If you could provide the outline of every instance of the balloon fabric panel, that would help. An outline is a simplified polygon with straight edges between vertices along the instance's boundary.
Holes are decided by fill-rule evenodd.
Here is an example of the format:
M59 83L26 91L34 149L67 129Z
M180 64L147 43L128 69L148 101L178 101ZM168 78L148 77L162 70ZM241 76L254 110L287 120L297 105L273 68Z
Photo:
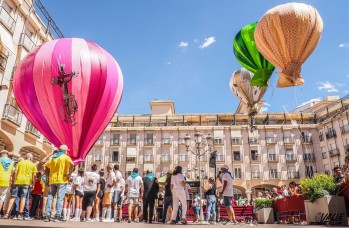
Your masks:
M277 87L287 87L300 85L304 84L304 80L300 74L302 65L315 49L320 39L323 28L323 23L321 17L314 7L301 3L289 3L277 6L267 12L260 20L257 25L254 35L258 50L262 53L265 58L277 67L283 71L278 73L279 77Z

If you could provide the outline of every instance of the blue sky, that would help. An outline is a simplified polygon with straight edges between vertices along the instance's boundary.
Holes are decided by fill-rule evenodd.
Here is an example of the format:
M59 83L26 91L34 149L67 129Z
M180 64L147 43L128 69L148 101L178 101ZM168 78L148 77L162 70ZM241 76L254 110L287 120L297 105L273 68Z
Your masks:
M239 101L231 92L228 85L232 73L241 67L235 59L232 44L235 35L242 27L259 19L270 8L289 1L233 0L111 0L95 1L41 0L65 36L86 38L95 42L111 53L120 65L124 75L124 95L118 110L119 114L143 114L150 113L149 102L155 99L170 99L174 101L177 113L216 113L235 112ZM273 112L284 111L283 104L290 110L312 98L322 98L327 95L338 94L342 97L349 93L349 28L347 24L349 20L349 1L300 1L315 6L323 19L324 29L319 45L303 66L302 73L306 85L284 89L275 88L278 75L273 74L268 91L263 98L269 105L264 107Z

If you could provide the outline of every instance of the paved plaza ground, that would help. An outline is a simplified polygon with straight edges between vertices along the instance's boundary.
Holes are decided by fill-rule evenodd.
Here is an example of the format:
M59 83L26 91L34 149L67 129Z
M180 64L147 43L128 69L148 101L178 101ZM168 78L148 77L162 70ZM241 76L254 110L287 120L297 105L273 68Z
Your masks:
M185 226L183 225L164 225L160 223L149 224L139 223L134 223L128 224L127 222L121 223L92 223L72 222L52 223L54 222L46 223L42 221L24 221L4 220L0 220L0 227L11 227L26 228L43 227L64 228L68 227L85 228L96 228L94 227L103 228L125 228L123 227L132 228L152 228L168 227ZM201 227L199 228L208 227L253 227L248 224L230 225L225 226L221 224L211 225L206 225L194 224L190 223L186 226L190 226L190 228ZM271 224L265 225L260 224L256 227L262 227L266 228L271 227L276 228L280 227L281 228L288 228L292 227L293 228L297 227L297 225L285 225L275 224L269 225ZM312 228L315 227L327 227L325 226L307 226ZM300 227L306 227L305 225Z

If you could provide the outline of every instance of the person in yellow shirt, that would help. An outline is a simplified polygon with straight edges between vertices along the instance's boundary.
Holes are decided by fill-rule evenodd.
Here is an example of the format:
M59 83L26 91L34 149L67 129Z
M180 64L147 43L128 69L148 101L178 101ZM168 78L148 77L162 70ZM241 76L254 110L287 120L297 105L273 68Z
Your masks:
M34 163L32 162L33 156L31 153L27 153L26 156L26 160L19 161L15 169L13 176L14 183L13 184L11 194L11 198L9 201L8 207L6 211L6 213L3 218L8 220L9 216L9 213L17 196L20 198L19 211L17 216L17 220L23 220L23 211L25 206L26 200L27 195L30 187L35 185L35 178L37 171L37 169Z
M66 192L67 186L68 181L72 172L73 172L74 164L70 157L66 154L69 150L66 145L61 145L58 152L52 156L52 157L45 165L45 172L50 188L46 205L46 217L45 222L50 222L51 214L51 209L53 198L57 195L56 212L53 222L59 222L63 221L62 218L62 213L64 197Z
M2 207L6 197L6 195L9 189L9 184L11 180L12 175L11 175L14 169L14 162L9 158L8 157L8 153L10 153L6 150L2 150L0 153L1 154L0 161L0 212L2 209Z

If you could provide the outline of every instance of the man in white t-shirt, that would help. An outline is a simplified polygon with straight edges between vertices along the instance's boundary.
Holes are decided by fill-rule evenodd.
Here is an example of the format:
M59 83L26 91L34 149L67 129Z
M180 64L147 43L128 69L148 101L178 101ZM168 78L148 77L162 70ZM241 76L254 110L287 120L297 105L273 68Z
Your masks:
M117 204L120 199L121 195L120 189L119 184L120 186L120 181L122 178L122 174L120 170L119 169L119 165L114 165L114 169L113 170L115 174L116 179L116 183L114 187L113 201L112 199L114 210L114 221L116 221L116 219L118 212L118 204Z
M114 188L117 182L116 179L115 173L113 172L113 168L112 164L108 164L107 168L106 166L107 172L106 182L105 184L104 195L102 203L102 221L105 222L109 222L111 219L111 204L114 191Z
M221 167L222 175L222 180L223 188L221 194L220 192L220 196L223 196L224 200L224 204L227 210L228 216L228 220L224 225L228 224L226 223L236 224L235 215L234 211L232 207L232 202L234 194L233 191L233 178L231 174L228 170L229 170L229 166L228 165L224 165Z
M132 207L134 210L134 216L135 222L138 222L138 204L142 202L143 192L143 181L141 177L139 176L138 172L138 168L134 168L132 174L127 178L125 188L125 194L127 195L128 201L128 212L129 216L128 221L130 224L132 220Z
M90 172L85 172L84 177L84 183L83 185L84 193L82 205L82 218L85 218L87 222L91 221L90 216L91 216L92 208L94 202L97 197L97 193L99 192L100 186L100 176L97 172L97 165L93 164Z

